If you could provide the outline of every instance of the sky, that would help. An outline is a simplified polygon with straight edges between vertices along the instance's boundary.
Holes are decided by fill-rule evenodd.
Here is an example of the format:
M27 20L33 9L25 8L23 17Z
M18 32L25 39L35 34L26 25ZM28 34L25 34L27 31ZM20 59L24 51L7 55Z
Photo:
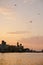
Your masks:
M26 47L27 47L31 49L35 49L39 50L43 49L43 0L0 0L0 44L2 40L4 40L8 43L6 44L11 44L12 46L12 44L16 45L17 41L23 44L25 48Z

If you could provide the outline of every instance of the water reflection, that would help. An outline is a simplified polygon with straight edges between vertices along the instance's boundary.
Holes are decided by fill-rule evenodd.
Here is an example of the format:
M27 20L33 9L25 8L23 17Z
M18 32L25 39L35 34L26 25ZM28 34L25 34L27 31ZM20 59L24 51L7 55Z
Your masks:
M30 53L32 54L28 53L30 54L26 53L0 53L0 65L43 65L43 54L36 54L34 53L35 54Z
M1 53L0 56L0 65L2 65L6 64L4 57L4 54Z

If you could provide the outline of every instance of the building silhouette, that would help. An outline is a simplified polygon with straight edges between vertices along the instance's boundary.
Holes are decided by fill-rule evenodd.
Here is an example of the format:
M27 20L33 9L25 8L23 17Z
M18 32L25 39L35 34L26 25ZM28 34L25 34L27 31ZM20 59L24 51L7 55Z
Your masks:
M7 45L5 41L3 39L0 45L0 52L32 52L36 53L43 52L43 50L39 51L33 50L31 48L31 50L28 48L24 48L24 46L18 42L17 41L17 45Z

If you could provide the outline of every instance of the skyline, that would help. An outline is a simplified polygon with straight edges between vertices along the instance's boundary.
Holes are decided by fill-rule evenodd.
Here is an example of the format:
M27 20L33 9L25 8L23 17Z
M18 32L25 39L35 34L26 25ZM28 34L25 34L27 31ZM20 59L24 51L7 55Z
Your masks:
M16 44L17 41L21 43L23 43L24 46L27 47L34 49L43 49L43 1L41 0L0 0L0 44L2 39L3 40L7 41L8 44Z

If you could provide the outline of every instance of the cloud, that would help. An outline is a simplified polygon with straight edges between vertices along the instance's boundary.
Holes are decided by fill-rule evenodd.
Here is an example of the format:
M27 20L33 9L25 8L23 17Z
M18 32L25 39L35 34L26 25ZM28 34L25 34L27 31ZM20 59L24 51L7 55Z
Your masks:
M0 7L0 14L4 14L2 15L8 14L8 13L10 10L4 7Z
M24 3L27 3L28 0L24 0Z
M16 20L16 11L13 11L13 10L6 7L0 7L0 11L1 21L3 20L4 22L5 20L10 22L14 20L15 21ZM15 19L14 19L14 18L15 18Z
M27 2L32 3L36 0L22 0L25 2L23 3L29 3Z
M26 38L22 38L22 42L23 41L27 43L34 44L43 44L43 36L34 36L36 37Z
M14 0L0 0L0 6L2 6L13 9L15 8L13 7L17 5L15 5L16 1Z
M6 14L12 14L12 10L6 7L0 7L0 13L6 15L4 14L8 15Z
M17 31L15 32L7 32L7 34L26 34L27 32L27 34L32 32L26 31Z
M25 46L26 47L27 47L35 49L43 49L43 36L37 36L35 37L27 38L23 38L19 41L22 42Z

